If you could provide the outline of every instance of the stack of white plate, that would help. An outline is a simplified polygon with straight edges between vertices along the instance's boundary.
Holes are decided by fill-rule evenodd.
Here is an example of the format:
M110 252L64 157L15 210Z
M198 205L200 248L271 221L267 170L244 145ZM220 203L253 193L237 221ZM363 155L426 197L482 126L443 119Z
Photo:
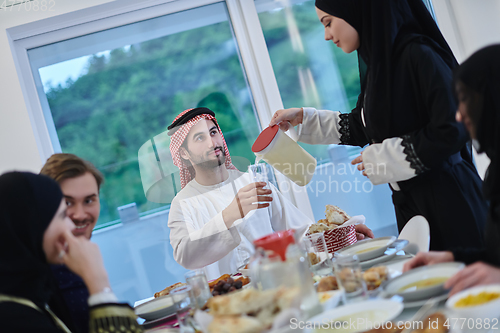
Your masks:
M360 261L362 269L366 269L389 260L396 256L398 252L405 248L408 244L408 240L399 240L394 236L390 236L384 237L362 240L335 252L340 255L357 255Z
M142 318L146 320L145 324L150 323L154 321L158 321L167 320L175 317L176 313L176 307L174 301L170 295L166 295L151 300L136 306L134 309L137 316Z

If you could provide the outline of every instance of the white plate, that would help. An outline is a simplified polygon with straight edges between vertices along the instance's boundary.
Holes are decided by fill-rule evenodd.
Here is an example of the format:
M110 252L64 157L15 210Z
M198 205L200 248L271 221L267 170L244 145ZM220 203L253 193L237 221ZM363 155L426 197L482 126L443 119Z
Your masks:
M407 302L417 301L441 295L445 292L444 285L447 279L453 276L465 266L464 264L455 262L448 262L450 263L445 263L419 267L411 270L391 280L386 282L383 286L384 293L390 296L395 295L401 296ZM427 287L422 287L417 289L417 287L408 289L407 287L415 283L430 279L442 279L444 280L439 283L435 283ZM404 287L407 289L403 291Z
M394 236L389 236L387 237L383 237L371 239L362 240L341 249L337 253L341 255L357 255L360 261L364 261L379 257L384 254L387 249L397 238Z
M420 307L424 305L428 300L429 299L426 299L417 301L409 302L403 302L404 308L409 308ZM444 293L443 295L438 296L434 297L434 298L436 302L440 302L446 300L448 297L448 293Z
M167 296L162 296L141 304L134 308L135 314L140 317L149 321L154 320L168 316L172 314L176 311L175 303L170 295L165 295Z
M369 326L364 326L371 324L372 328L377 323L381 324L397 317L403 310L403 303L387 300L369 300L367 301L350 304L327 311L308 320L304 333L310 333L323 332L320 328L328 328L329 325L331 330L324 329L325 332L332 331L336 331L346 333L362 332L368 330ZM354 325L341 330L333 330L335 322L347 322L352 321ZM365 325L362 324L364 321ZM362 325L357 325L359 323Z
M403 249L410 243L406 240L400 239L402 240L397 240L393 242L381 256L376 258L360 262L361 266L363 270L379 264L389 260L395 257L399 251L403 250Z

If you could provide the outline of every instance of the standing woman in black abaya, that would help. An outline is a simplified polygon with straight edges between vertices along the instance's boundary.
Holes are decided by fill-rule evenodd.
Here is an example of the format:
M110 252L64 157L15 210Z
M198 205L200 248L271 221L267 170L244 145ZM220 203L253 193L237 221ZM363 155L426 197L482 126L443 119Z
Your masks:
M455 117L457 106L451 85L453 69L457 63L449 47L427 9L421 0L316 0L316 9L320 22L325 26L325 40L331 40L346 53L357 51L360 70L361 92L355 109L350 114L304 107L278 110L269 125L279 124L283 130L299 124L299 141L310 144L341 144L361 146L369 145L358 158L352 161L374 185L388 183L392 191L398 226L400 232L409 219L416 215L422 215L429 221L431 236L431 250L441 250L462 247L480 248L483 244L482 239L487 207L481 193L481 181L472 163L471 152L467 145L469 137L463 125L456 122Z

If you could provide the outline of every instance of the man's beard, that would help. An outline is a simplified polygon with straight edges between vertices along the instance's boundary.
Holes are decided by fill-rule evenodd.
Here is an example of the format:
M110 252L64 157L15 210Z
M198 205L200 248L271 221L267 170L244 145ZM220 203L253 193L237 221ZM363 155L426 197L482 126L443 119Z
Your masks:
M225 149L222 147L215 147L214 149L207 152L205 154L203 157L192 157L192 161L194 165L201 168L209 170L219 167L225 163L225 155L226 157ZM220 151L220 155L213 159L209 157L210 154L217 149L221 150Z

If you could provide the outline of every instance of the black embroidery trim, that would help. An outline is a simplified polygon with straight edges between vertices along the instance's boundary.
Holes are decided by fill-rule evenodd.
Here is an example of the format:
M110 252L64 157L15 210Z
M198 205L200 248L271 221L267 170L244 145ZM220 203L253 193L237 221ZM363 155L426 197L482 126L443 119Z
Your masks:
M344 114L341 113L339 116L340 120L339 123L340 127L339 131L340 135L340 144L348 144L351 140L351 136L349 124L349 114L346 113Z
M429 170L422 162L417 155L413 144L409 135L405 135L403 136L402 137L402 143L401 143L404 148L403 152L407 155L405 159L410 162L410 167L416 170L416 174L420 174L428 170Z

